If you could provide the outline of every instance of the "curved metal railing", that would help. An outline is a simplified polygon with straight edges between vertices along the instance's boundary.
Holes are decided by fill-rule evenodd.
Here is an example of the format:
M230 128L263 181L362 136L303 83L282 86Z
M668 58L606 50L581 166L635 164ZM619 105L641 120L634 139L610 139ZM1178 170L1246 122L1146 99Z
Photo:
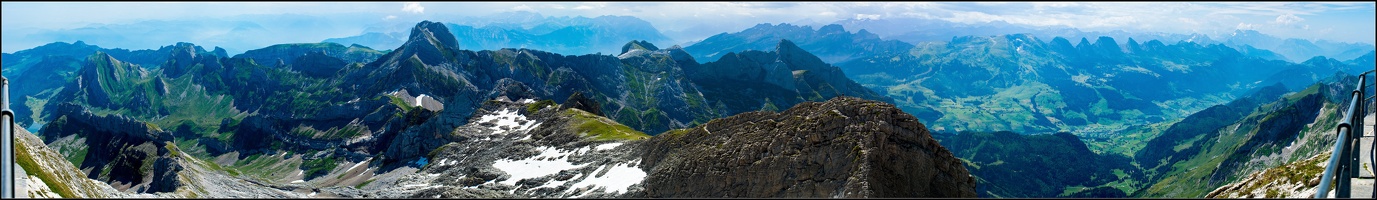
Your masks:
M1354 165L1358 162L1358 155L1353 153L1359 149L1358 138L1363 135L1363 119L1368 112L1366 100L1366 81L1367 75L1377 70L1365 72L1359 75L1359 80L1351 94L1350 100L1346 102L1347 107L1342 120L1337 126L1337 136L1331 155L1316 192L1315 198L1327 198L1332 182L1335 186L1335 198L1351 198L1351 178L1359 173Z

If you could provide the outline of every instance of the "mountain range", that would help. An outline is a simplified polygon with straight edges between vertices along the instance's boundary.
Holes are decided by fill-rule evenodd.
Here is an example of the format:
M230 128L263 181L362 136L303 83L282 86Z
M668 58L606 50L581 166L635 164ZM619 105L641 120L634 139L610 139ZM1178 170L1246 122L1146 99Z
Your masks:
M572 17L544 17L537 13L525 12L510 12L478 17L469 17L458 20L454 23L445 24L456 37L459 44L469 49L482 50L497 50L505 48L520 48L535 49L567 55L593 54L598 53L613 54L625 41L644 40L660 43L667 43L671 41L650 23L638 18L626 16ZM355 44L376 48L388 48L398 46L408 39L403 31L385 27L370 30L360 35L326 39L322 42L350 45Z
M532 13L507 13L449 23L425 21L397 30L382 25L359 36L329 39L320 43L282 43L230 55L228 50L181 43L148 50L107 49L82 42L58 42L3 55L5 76L13 78L16 119L26 130L24 165L33 194L67 197L269 197L432 198L891 197L1204 197L1228 193L1264 171L1314 159L1332 137L1334 116L1357 73L1370 69L1376 52L1354 44L1268 39L1253 31L1215 40L1197 36L1103 33L1093 37L1043 37L1049 33L1004 34L1025 29L1010 25L971 29L1001 34L956 36L914 43L887 35L916 34L913 38L935 37L895 27L873 33L863 28L898 22L866 21L814 26L762 24L738 32L717 34L687 46L657 47L669 40L649 23L630 17L547 17ZM1313 56L1296 63L1296 55Z
M1343 60L1352 59L1377 48L1370 44L1338 42L1326 40L1315 40L1292 38L1280 38L1249 29L1241 29L1226 33L1209 35L1198 33L1187 34L1151 32L1133 32L1120 30L1106 31L1088 31L1062 26L1036 26L1010 23L1000 20L981 23L960 23L937 19L915 18L889 18L887 19L850 19L840 20L833 23L855 30L866 29L886 39L898 40L912 44L949 41L953 38L965 36L983 36L1013 34L1027 34L1042 38L1095 38L1101 36L1107 36L1121 42L1133 37L1139 41L1159 40L1169 44L1181 41L1197 43L1202 45L1223 44L1237 49L1254 48L1276 52L1280 55L1277 59L1295 62L1300 62L1316 56L1322 56Z
M350 185L363 188L369 182L448 165L442 150L454 145L484 145L472 131L495 130L504 135L532 137L547 148L593 145L582 141L639 140L673 129L715 124L712 119L763 109L782 110L812 101L842 101L821 109L856 110L855 105L879 105L888 100L837 73L838 69L783 39L774 52L742 51L741 57L700 64L677 46L661 50L645 40L623 44L621 55L568 56L531 49L465 50L446 25L427 21L416 24L405 43L393 50L378 51L364 46L329 43L275 45L229 57L219 50L209 52L188 42L164 48L159 58L81 44L53 43L52 51L95 51L81 59L68 58L56 64L73 66L48 76L67 82L47 88L25 89L23 95L30 123L43 124L39 136L89 178L111 185L117 191L186 197L229 195L284 197L298 196L280 185L320 187ZM834 172L861 179L846 185L798 185L781 193L722 193L722 197L819 196L974 196L972 183L963 168L946 166L941 177L915 176L940 183L959 181L940 190L923 189L936 183L912 184L908 181L887 179L866 170L945 160L956 163L950 157L867 164ZM757 81L712 70L728 66L754 66L774 79L764 93L746 93L704 84L725 80ZM217 177L280 186L246 189L238 193L187 192L187 187L208 187L186 177ZM651 177L631 190L606 190L599 194L618 196L683 196L690 193L659 193L658 172L645 168L626 168ZM819 154L881 156L918 151L923 155L950 155L929 138L925 148L856 155L848 149L890 142L870 139L834 150L814 151ZM838 134L854 132L902 134L905 149L914 142L923 143L926 130L909 115L903 132L838 129ZM500 188L518 186L525 172L504 169L509 175L479 179ZM588 190L560 194L489 189L479 193L524 196L558 196L582 194ZM412 187L395 183L368 194L409 196L434 193L431 189L407 193L380 192ZM774 134L790 133L793 126L847 119L843 118L789 123ZM5 69L40 69L46 66L17 61ZM21 51L15 58L49 57L34 51ZM894 187L865 189L872 180ZM356 191L333 191L330 195L351 197ZM859 96L883 100L834 99L841 96ZM891 106L887 111L867 111L907 116ZM559 110L541 109L541 105L562 105ZM688 151L681 149L657 149L658 153ZM836 187L832 193L807 188ZM820 112L795 110L793 116ZM550 134L566 139L543 141ZM773 186L761 185L755 191L772 190ZM498 158L522 159L522 153ZM517 136L503 141L531 141ZM459 170L456 178L472 172ZM800 160L762 166L805 162ZM882 124L896 119L877 119Z

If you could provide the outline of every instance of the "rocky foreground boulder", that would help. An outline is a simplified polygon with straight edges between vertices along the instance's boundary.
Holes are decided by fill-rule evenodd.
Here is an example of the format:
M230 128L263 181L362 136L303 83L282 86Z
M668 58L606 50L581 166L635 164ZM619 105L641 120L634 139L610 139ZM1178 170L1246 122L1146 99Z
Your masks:
M891 104L850 97L839 97L823 102L805 102L782 112L750 112L712 121L696 127L671 131L644 141L642 166L649 174L641 184L644 190L629 195L639 197L710 197L714 198L751 197L975 197L975 180L953 154L934 140L924 125Z

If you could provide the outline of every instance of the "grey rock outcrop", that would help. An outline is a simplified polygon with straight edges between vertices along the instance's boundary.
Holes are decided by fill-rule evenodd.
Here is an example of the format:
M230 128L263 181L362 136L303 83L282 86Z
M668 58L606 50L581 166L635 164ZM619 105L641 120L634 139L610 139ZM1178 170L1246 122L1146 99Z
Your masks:
M636 197L711 197L715 198L752 197L975 197L975 182L959 160L932 138L927 129L912 116L901 111L890 104L849 97L838 97L823 103L806 102L782 112L751 112L716 120L693 128L674 130L645 141L642 168L648 170L649 175L642 184L645 189Z
M60 141L71 141L60 138L79 137L84 143L74 145L85 148L82 163L76 163L80 169L88 170L87 177L115 185L117 189L144 193L167 192L173 191L180 184L176 174L182 168L166 161L160 161L169 157L169 151L164 145L173 141L173 134L131 118L114 114L103 116L96 115L82 107L71 103L58 104L54 116L58 117L43 129L44 140L51 145Z
M600 116L604 116L604 115L598 103L595 101L585 96L580 92L576 92L572 95L570 95L568 99L560 106L560 110L568 109L573 108L579 109Z
M168 192L173 192L182 185L177 173L184 169L178 162L175 157L159 157L153 164L153 175L148 187L143 191L139 191L143 193Z
M489 96L492 97L505 97L509 100L516 101L522 99L534 99L538 98L534 91L523 83L510 78L504 78L497 81L494 89Z

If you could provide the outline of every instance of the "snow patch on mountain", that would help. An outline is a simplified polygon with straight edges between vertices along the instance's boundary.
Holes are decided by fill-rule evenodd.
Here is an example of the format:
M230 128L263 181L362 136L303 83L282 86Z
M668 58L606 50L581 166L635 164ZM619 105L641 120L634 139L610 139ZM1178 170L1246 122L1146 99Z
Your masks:
M500 160L493 164L493 167L497 168L510 174L512 176L504 181L499 182L504 184L515 185L519 180L538 177L558 173L563 170L567 170L585 166L586 164L575 165L566 158L574 152L568 152L559 150L552 147L541 147L537 149L542 152L536 156L519 160Z

